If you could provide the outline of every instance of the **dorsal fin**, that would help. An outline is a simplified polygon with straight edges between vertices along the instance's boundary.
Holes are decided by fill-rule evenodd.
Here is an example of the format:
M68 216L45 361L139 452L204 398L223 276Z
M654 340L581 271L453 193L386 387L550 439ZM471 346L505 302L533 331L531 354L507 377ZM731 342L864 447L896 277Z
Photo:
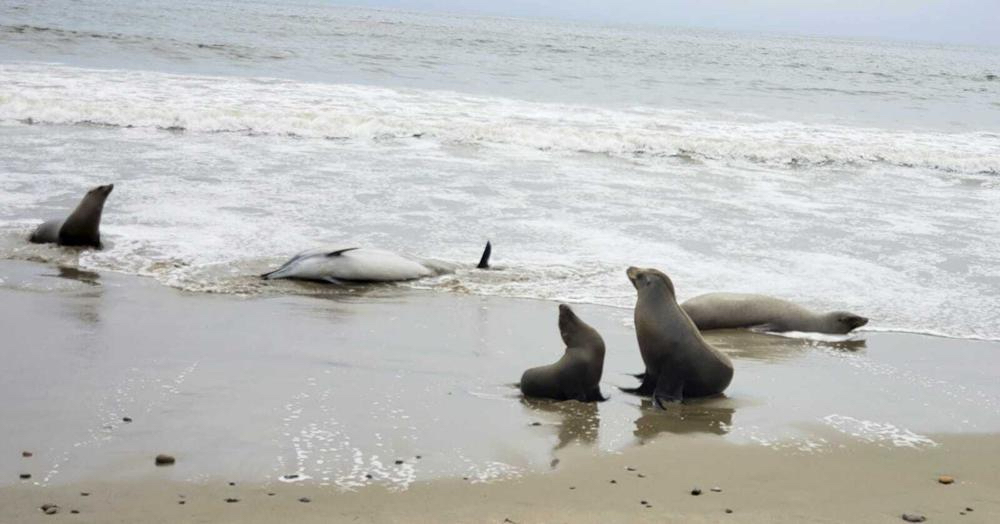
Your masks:
M492 249L491 247L491 243L488 241L483 252L479 263L477 266L478 269L489 269L489 261L491 254Z
M334 257L339 256L346 252L359 249L360 248L354 247L350 248L342 249L330 252L325 255L327 257Z

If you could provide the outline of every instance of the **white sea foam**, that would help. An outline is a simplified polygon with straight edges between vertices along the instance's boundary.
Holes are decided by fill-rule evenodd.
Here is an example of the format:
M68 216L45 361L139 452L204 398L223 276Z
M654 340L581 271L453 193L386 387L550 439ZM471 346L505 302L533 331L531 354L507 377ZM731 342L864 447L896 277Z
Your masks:
M879 444L889 444L896 447L920 448L935 447L939 444L928 437L897 426L891 423L862 420L849 416L837 414L832 414L821 418L824 423L842 433L864 441Z
M989 153L996 137L987 133L906 132L768 121L756 117L651 109L617 110L434 91L80 68L24 63L0 65L0 139L5 145L0 163L0 256L150 276L166 284L195 291L249 293L304 290L288 283L265 284L254 278L301 250L327 243L378 247L465 265L455 274L405 285L451 291L631 307L635 296L623 273L628 265L658 266L673 277L681 299L709 291L760 292L794 300L816 310L848 309L871 318L874 325L987 339L999 339L1000 247L1000 184L994 174L1000 156ZM115 181L102 226L107 249L76 254L23 241L40 219L67 213L90 186ZM486 239L494 240L496 271L472 270ZM27 119L59 125L26 125Z
M887 165L926 168L959 173L1000 173L1000 138L990 133L909 132L764 120L750 115L730 115L725 121L691 111L639 107L619 110L575 105L538 103L441 91L379 88L370 86L293 82L279 79L190 76L141 71L91 70L42 64L0 64L0 120L46 124L133 127L200 133L232 133L366 141L401 141L405 146L420 147L419 140L442 144L524 148L567 153L592 153L627 159L642 164L678 159L731 161L791 167Z

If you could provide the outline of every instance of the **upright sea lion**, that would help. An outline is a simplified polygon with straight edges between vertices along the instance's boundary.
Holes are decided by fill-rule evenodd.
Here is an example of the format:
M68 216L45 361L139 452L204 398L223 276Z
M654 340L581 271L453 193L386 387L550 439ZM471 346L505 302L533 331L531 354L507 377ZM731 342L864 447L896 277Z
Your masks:
M623 390L631 393L652 396L655 404L662 408L664 401L680 401L686 398L702 397L722 393L730 384L733 374L733 366L728 356L707 343L689 317L677 303L673 284L667 275L655 269L645 269L630 267L626 272L637 291L638 297L634 312L634 322L641 355L646 369L640 376L642 383L638 388Z
M781 332L790 331L815 332L833 334L845 334L866 324L869 319L846 311L835 311L821 314L812 312L792 302L764 295L731 293L711 293L694 297L680 305L700 330L740 328L749 328L759 331Z
M29 239L32 243L56 243L63 246L80 246L102 248L99 228L105 201L114 188L114 184L109 184L90 189L72 213L65 219L55 219L49 220L38 226Z
M353 247L345 248L335 248L331 247L308 250L296 255L276 270L260 275L265 279L293 279L319 281L338 284L345 282L383 282L411 280L448 273L456 269L456 265L409 257L377 249ZM488 241L477 266L480 270L489 268L489 260L491 253L491 245Z
M528 397L538 397L559 400L600 401L605 399L599 390L599 383L602 375L605 352L605 343L597 331L579 319L568 305L559 304L559 326L562 339L566 345L565 353L556 363L526 370L521 377L520 388L523 394Z

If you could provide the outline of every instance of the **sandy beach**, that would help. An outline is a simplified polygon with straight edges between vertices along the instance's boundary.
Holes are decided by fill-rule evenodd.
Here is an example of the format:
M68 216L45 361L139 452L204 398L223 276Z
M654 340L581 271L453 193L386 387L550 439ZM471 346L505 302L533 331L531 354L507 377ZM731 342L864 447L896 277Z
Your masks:
M188 293L140 277L82 271L29 262L0 261L2 353L0 418L0 522L31 522L70 517L89 522L896 522L904 512L923 515L931 522L993 522L1000 518L1000 344L875 331L821 340L732 332L715 333L708 339L733 357L737 374L725 398L689 402L663 411L619 390L641 366L628 309L575 305L577 313L601 332L609 346L602 389L610 400L599 404L525 402L512 386L524 368L553 361L561 354L556 303L415 290L391 286L343 290L287 282L254 297ZM176 457L176 464L157 468L152 459L162 452ZM56 516L43 514L43 504L58 504ZM943 474L957 479L950 486L937 482Z

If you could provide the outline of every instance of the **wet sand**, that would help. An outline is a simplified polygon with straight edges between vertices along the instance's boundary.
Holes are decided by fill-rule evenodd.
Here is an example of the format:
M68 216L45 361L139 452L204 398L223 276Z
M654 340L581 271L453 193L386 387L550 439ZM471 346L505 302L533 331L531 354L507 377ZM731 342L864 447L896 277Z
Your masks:
M277 521L444 522L663 522L894 522L904 512L925 514L930 521L994 522L1000 513L1000 343L865 331L847 340L816 341L736 332L712 334L710 340L732 355L738 372L725 398L693 402L662 411L619 391L641 367L628 310L582 305L574 309L603 334L609 348L602 390L612 398L601 404L524 402L511 386L524 368L554 361L562 352L555 303L381 287L371 290L305 289L303 295L288 294L298 283L258 298L184 293L142 278L90 273L25 262L0 262L0 332L4 333L0 373L0 523L52 519L38 509L48 502L86 522L272 522ZM176 456L175 466L154 467L158 452ZM955 475L956 484L940 485L937 477Z

